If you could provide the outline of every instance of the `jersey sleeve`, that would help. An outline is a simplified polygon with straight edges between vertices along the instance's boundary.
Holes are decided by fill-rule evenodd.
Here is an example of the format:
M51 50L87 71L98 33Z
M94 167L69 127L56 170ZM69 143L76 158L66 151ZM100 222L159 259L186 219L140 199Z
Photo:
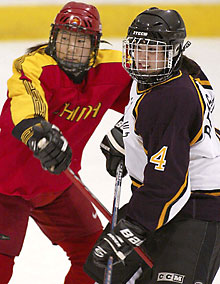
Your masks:
M109 49L109 50L105 49L107 50L99 50L96 62L95 67L102 64L106 66L106 84L110 84L112 85L111 92L109 95L116 98L112 104L110 108L114 110L123 114L125 106L128 104L131 85L132 85L132 79L122 66L122 52L118 50L113 50Z
M42 72L42 68L45 63L44 57L39 52L34 55L25 55L15 60L13 64L13 73L12 77L8 81L8 96L11 100L10 105L11 115L14 125L16 125L25 119L32 119L36 117L41 117L48 120L48 108L47 103L45 98L45 94L41 84L40 77Z
M123 114L124 112L125 107L128 103L129 99L129 95L132 82L133 81L129 80L131 79L126 77L127 74L125 74L124 78L120 77L122 78L121 85L117 87L118 97L114 102L110 109L112 109Z
M192 81L190 88L179 87L161 88L159 92L155 90L140 98L134 109L134 116L136 120L135 127L135 133L142 138L144 150L148 161L144 171L144 180L142 186L133 188L133 193L129 203L128 216L150 230L156 230L168 222L181 210L188 200L190 196L190 189L188 168L189 164L190 145L195 142L200 138L202 125L203 115L202 103L198 94Z

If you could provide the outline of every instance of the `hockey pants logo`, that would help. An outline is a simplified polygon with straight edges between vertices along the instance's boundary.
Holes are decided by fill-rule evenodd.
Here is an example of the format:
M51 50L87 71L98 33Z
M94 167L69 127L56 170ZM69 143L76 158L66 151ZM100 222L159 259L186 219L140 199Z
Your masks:
M162 281L167 281L177 283L182 283L180 284L184 283L184 281L185 275L175 274L177 273L160 272L162 273L158 273L158 275L157 282Z

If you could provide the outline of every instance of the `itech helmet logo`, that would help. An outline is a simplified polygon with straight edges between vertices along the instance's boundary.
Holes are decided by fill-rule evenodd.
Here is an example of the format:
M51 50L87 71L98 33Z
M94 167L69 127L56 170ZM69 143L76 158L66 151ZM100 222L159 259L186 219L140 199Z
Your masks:
M147 32L133 31L133 35L143 36L147 36L149 34Z

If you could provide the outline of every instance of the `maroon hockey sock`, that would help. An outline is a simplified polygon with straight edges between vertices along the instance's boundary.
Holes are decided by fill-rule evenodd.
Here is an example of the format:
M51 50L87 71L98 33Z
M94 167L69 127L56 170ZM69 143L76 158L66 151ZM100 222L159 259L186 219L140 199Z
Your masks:
M10 280L13 272L14 258L14 257L9 256L1 254L0 255L0 284L7 284Z
M66 276L64 284L73 284L71 283L78 284L93 284L94 282L83 270L83 266L85 262L88 255L96 241L100 235L102 231L100 231L96 233L79 239L80 238L73 238L70 240L66 240L59 243L58 245L60 245L67 254L71 262L71 266L69 271L67 275Z

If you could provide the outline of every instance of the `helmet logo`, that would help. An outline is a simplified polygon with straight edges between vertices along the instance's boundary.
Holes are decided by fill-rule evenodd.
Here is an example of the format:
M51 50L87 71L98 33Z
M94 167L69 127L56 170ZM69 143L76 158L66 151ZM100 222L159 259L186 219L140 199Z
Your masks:
M81 24L81 19L80 18L75 16L71 16L69 20L69 23L75 26L80 26Z
M147 32L133 31L133 35L143 36L147 36L149 34Z

